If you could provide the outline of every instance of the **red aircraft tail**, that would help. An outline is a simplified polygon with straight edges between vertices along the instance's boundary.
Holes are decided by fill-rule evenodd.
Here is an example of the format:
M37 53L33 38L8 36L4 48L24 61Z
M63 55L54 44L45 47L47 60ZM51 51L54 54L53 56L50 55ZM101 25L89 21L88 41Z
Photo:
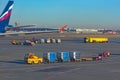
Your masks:
M67 28L67 25L65 25L59 28L59 32L61 32Z

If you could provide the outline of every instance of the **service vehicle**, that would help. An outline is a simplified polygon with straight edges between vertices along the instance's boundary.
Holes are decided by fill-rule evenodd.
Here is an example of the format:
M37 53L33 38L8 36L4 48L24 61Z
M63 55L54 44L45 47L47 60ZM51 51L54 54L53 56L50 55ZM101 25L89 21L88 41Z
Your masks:
M102 56L103 57L110 57L111 52L109 51L103 51Z
M34 55L34 53L28 53L30 54L25 54L24 58L24 62L28 63L29 64L35 64L42 63L43 62L43 58L41 57L37 57L39 56Z
M34 46L35 44L35 42L31 40L25 40L23 43L23 45L29 45Z
M108 42L108 38L103 38L105 37L101 38L103 37L86 37L85 39L84 37L84 42L87 43L107 43Z
M29 63L27 64L31 64L46 63L58 63L71 62L75 62L90 61L102 61L106 56L109 57L110 57L110 53L112 52L108 51L105 51L102 53L100 53L97 55L92 56L88 56L82 55L79 51L75 51L73 52L51 52L43 53L42 57L37 57L39 56L34 55L34 53L31 53L25 54L24 58L24 62ZM105 53L107 53L104 57L103 53Z
M12 40L11 43L14 45L21 45L22 43L20 41L16 40Z

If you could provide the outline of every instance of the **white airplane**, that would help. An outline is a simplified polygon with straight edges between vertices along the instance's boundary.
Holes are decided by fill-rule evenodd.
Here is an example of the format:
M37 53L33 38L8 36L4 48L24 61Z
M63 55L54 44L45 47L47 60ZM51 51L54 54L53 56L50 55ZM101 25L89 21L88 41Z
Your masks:
M22 27L30 27L35 25L31 25L21 26L14 27L10 25L9 26L9 21L12 13L12 9L14 4L14 1L13 0L9 0L9 1L6 6L1 15L0 16L0 35L4 35L15 34L27 34L31 33L29 34L34 33L32 34L36 33L40 33L43 32L41 33L52 32L60 32L66 29L67 27L67 25L65 25L56 30L52 31L54 30L40 31L17 31L19 32L15 31L7 31L10 29L16 29Z

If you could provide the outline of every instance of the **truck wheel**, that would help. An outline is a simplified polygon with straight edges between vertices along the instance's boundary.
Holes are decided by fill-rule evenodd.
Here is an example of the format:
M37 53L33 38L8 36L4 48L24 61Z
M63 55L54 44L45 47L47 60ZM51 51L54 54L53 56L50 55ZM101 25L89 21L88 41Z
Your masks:
M38 64L42 62L40 61L38 61Z
M94 41L93 39L93 43L96 43L95 39Z
M34 64L34 61L32 61L31 64Z

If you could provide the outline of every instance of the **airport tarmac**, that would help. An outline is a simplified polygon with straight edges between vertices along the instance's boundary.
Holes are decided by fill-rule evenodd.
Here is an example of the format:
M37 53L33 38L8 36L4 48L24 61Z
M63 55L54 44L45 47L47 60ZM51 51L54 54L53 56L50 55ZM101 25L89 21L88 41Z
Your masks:
M12 36L14 37L6 37L0 38L0 80L120 80L120 43L114 39L115 40L112 40L108 43L83 43L83 40L78 38L70 39L63 39L61 44L37 44L34 46L13 45L10 42L14 39L22 39L22 37L16 37ZM110 58L107 58L101 61L96 61L80 62L72 63L74 62L68 63L61 63L43 64L29 65L23 62L25 61L23 61L25 53L33 52L37 55L40 56L44 53L52 51L58 52L67 51L80 51L82 56L95 56L98 54L103 52L105 50L109 50L111 51L111 55ZM29 38L31 37L32 38L30 35Z

